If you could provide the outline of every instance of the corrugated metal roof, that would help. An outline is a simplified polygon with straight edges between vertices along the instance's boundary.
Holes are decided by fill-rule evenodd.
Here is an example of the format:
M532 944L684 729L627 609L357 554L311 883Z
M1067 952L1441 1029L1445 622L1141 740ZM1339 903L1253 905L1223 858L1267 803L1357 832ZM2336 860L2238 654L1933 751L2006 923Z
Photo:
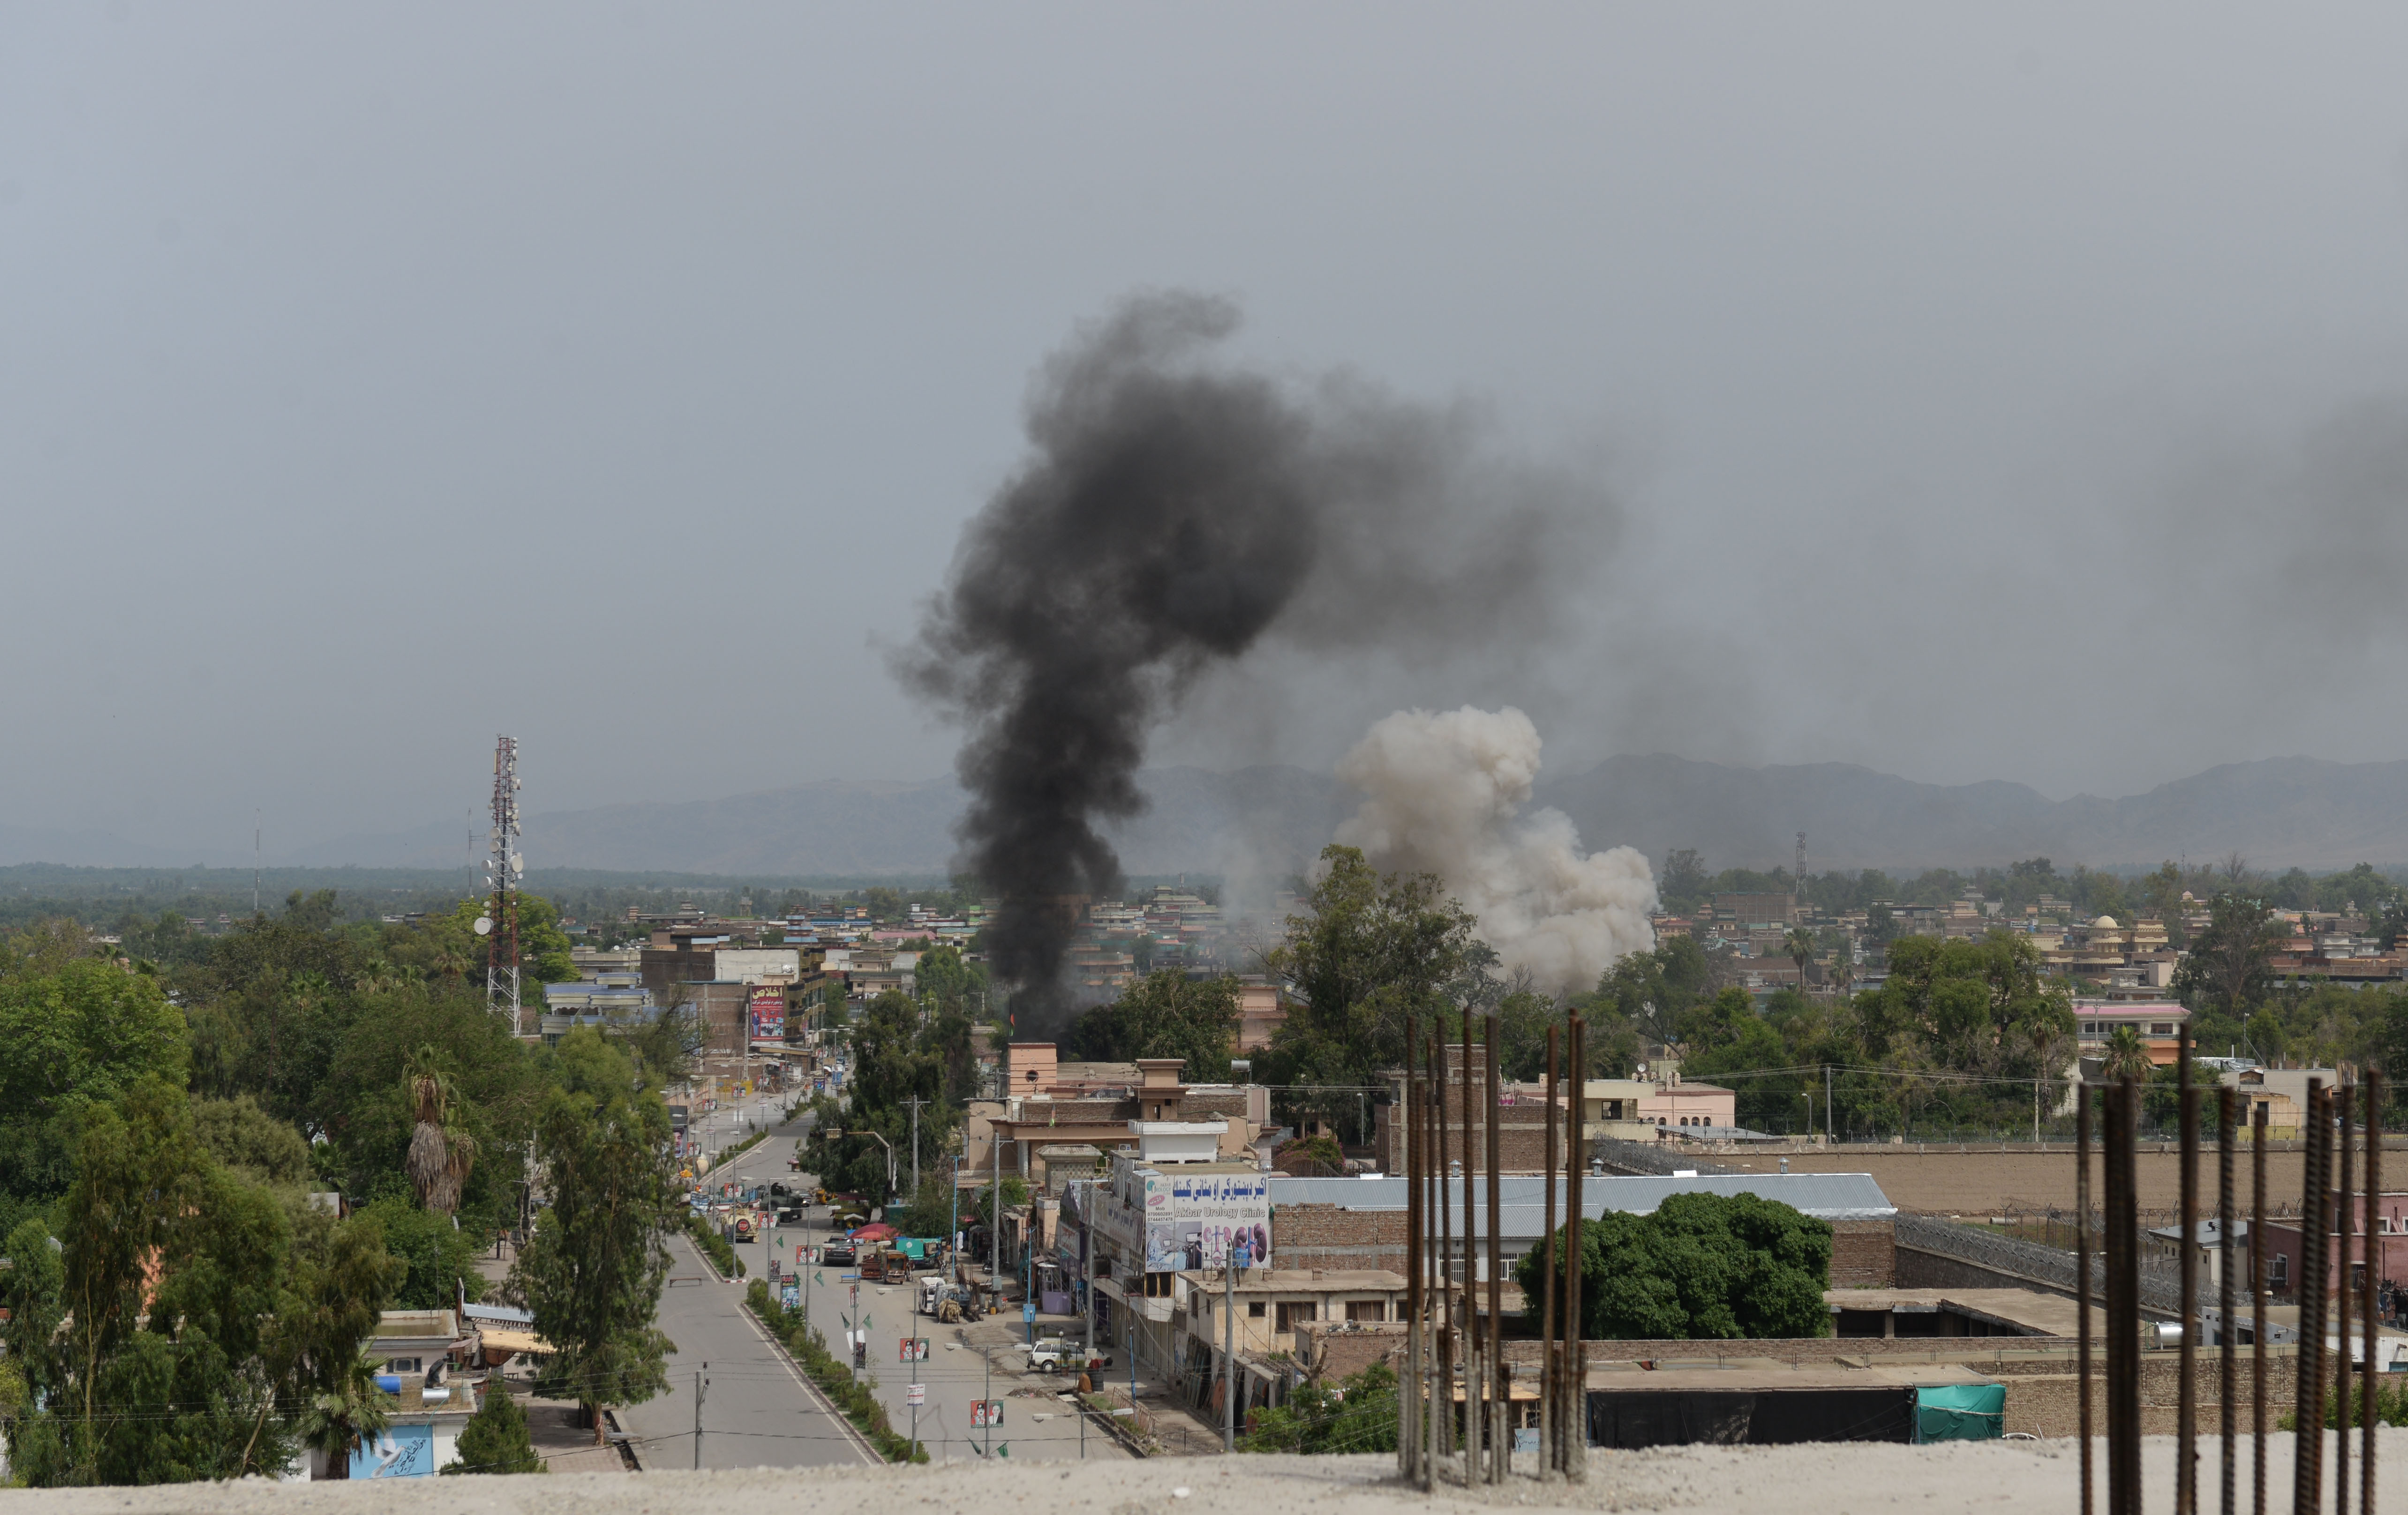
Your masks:
M1680 1193L1754 1193L1825 1220L1890 1219L1898 1212L1870 1174L1810 1174L1587 1177L1583 1179L1584 1215L1593 1219L1607 1212L1651 1213L1668 1196ZM1326 1204L1362 1210L1398 1210L1405 1208L1407 1179L1398 1177L1322 1179L1270 1176L1271 1205ZM1501 1176L1498 1185L1508 1235L1526 1217L1530 1236L1543 1228L1545 1179L1530 1176ZM1472 1183L1475 1211L1485 1214L1485 1179ZM1451 1202L1459 1220L1463 1212L1462 1182L1450 1183ZM1556 1179L1558 1213L1567 1202L1566 1184Z

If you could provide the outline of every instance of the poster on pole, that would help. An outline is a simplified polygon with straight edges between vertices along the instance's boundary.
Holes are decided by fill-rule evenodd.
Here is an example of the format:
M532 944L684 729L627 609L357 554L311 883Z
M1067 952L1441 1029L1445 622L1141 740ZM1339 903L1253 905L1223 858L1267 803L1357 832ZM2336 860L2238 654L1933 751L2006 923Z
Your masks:
M914 1383L907 1386L907 1408L918 1408L925 1405L924 1385Z

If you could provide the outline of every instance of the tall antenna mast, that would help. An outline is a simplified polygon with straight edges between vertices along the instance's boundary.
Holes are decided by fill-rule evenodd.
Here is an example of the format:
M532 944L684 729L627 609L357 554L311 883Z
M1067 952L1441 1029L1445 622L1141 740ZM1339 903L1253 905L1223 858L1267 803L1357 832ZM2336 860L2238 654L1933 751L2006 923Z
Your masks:
M1805 887L1807 865L1807 835L1803 830L1796 833L1796 886L1802 899Z
M516 741L511 736L498 736L495 756L486 884L493 891L488 916L478 922L481 931L492 935L487 984L489 1011L508 1017L513 1036L521 1033L521 979L516 903L524 863L521 852Z

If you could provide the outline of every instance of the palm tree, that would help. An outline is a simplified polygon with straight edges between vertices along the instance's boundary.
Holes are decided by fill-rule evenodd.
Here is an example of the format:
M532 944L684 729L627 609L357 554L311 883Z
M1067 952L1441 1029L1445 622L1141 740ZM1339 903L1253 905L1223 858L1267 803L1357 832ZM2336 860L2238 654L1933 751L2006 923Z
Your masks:
M331 1479L348 1479L351 1459L366 1438L374 1436L390 1424L390 1415L384 1393L375 1381L377 1364L363 1351L339 1372L336 1389L311 1396L296 1423L303 1444L329 1457Z
M2101 1065L2102 1077L2111 1082L2128 1077L2143 1081L2149 1078L2154 1068L2146 1049L2134 1028L2128 1024L2117 1026L2109 1036Z
M451 1123L451 1107L457 1094L432 1045L423 1045L406 1064L405 1087L415 1124L404 1165L423 1208L449 1214L457 1209L465 1181L472 1166L476 1150L474 1138Z
M1812 933L1801 927L1791 927L1784 937L1784 950L1795 963L1799 971L1800 988L1804 984L1806 967L1815 955L1818 947Z
M1849 941L1843 936L1835 950L1828 973L1839 994L1845 995L1856 979L1854 950Z

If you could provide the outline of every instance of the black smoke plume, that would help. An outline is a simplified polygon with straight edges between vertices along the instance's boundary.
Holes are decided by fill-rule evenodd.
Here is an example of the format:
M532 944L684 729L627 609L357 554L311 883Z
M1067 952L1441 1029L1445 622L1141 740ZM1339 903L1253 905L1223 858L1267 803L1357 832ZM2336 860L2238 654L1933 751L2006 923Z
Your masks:
M1216 298L1172 293L1138 296L1078 336L1039 372L1025 416L1031 455L968 527L915 644L896 660L904 679L969 728L956 769L972 800L958 828L966 868L1002 899L983 936L992 973L1012 987L1024 1028L1052 1030L1067 1006L1058 973L1083 897L1109 897L1123 887L1117 857L1097 825L1136 815L1145 803L1136 781L1151 733L1199 675L1274 635L1326 650L1532 634L1561 563L1552 540L1564 522L1611 522L1612 510L1561 481L1483 466L1476 444L1483 428L1467 410L1408 406L1353 379L1289 383L1209 361L1209 349L1237 328L1235 307Z

